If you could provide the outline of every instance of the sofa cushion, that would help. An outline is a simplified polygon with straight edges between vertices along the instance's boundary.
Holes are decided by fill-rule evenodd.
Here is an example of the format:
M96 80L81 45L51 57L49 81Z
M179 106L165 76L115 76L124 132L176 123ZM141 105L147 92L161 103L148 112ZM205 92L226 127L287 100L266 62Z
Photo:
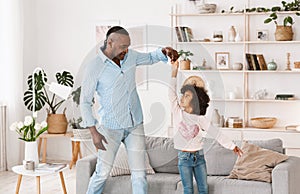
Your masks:
M233 151L227 149L220 145L216 140L209 138L204 138L203 141L204 156L205 156L207 167L207 171L208 175L229 175L234 165L237 158L237 157L233 152ZM282 140L278 139L271 139L269 140L254 140L250 141L250 139L248 142L259 146L263 148L272 150L280 153L284 153L283 152ZM235 142L237 146L241 147L241 141L235 141Z
M207 180L208 184L209 194L239 194L243 193L248 194L267 194L272 193L272 191L271 184L265 183L267 182L249 181L233 179L228 179L224 176L208 176ZM183 192L183 187L182 182L179 182L175 194L182 194ZM194 194L198 193L196 180L193 181L194 189Z
M178 168L178 159L177 155L178 151L174 148L173 140L172 138L162 137L146 137L146 147L150 162L150 164L156 172L178 173L179 173Z
M228 177L229 178L240 179L253 180L260 181L271 182L271 172L274 167L278 164L288 159L288 156L271 150L261 148L253 144L250 144L244 141L241 148L244 153L241 157L238 157L233 169Z
M178 183L181 179L179 174L159 173L158 173L151 175L147 175L148 189L148 194L174 194L177 187ZM106 194L131 194L132 192L131 177L130 175L122 175L124 176L109 177L106 182L103 193Z
M255 181L251 181L232 179L227 179L226 177L222 176L208 176L208 181L209 193L218 194L239 194L243 193L248 194L268 194L272 193L272 185L268 183L264 182Z
M115 159L114 162L113 167L110 173L110 176L114 176L127 175L131 174L130 168L128 162L128 158L127 154L126 149L123 143L120 146ZM153 169L150 165L149 162L149 158L147 152L145 158L146 173L149 174L153 174L155 173ZM137 169L135 170L139 170L141 169Z

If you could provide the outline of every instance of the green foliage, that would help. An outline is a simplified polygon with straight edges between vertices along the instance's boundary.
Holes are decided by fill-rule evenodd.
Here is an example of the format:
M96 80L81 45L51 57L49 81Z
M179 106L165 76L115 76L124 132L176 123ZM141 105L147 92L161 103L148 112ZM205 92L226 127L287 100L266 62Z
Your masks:
M189 51L185 51L181 50L178 52L178 55L184 60L190 60L189 57L189 56L193 56L193 53Z
M278 24L278 18L277 13L281 11L300 11L300 0L295 0L292 2L288 3L284 1L281 2L283 7L277 6L272 7L271 10L272 12L267 19L264 20L265 25L266 24L269 23L273 21L277 26ZM283 20L283 26L288 26L288 25L292 26L294 23L294 21L292 17L288 15L289 16L284 17ZM300 13L298 12L295 13L296 16L300 16Z
M29 75L27 81L28 88L27 91L25 91L23 99L24 103L28 110L32 111L33 109L33 103L35 103L35 110L37 111L41 110L47 103L49 106L49 113L51 113L55 114L59 108L65 100L58 100L55 94L52 94L51 99L50 97L47 90L45 86L45 84L47 81L47 76L45 72L43 71L38 71L40 72L34 74L34 83L35 81L34 89L34 91L32 86L33 80L33 79L32 75ZM74 81L74 79L71 73L66 71L61 72L63 73L58 72L57 74L56 72L56 79L57 83L63 85L71 87L73 87ZM33 90L35 93L35 102L33 102Z

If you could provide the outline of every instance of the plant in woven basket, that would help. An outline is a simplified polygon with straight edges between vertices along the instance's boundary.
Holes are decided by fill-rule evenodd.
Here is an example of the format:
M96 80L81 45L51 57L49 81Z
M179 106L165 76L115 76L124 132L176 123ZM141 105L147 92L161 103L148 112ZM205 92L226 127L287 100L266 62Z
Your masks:
M193 53L189 51L180 50L178 53L178 54L181 59L187 61L185 60L190 60L189 56L193 56Z
M181 60L180 61L180 69L183 70L190 70L190 65L191 61L189 57L194 55L193 54L193 53L189 51L185 51L181 50L178 53L178 54Z
M267 19L264 20L264 23L269 23L273 21L276 25L275 39L281 41L289 41L293 39L293 34L292 25L295 23L293 17L292 17L289 15L288 15L283 18L283 22L282 25L279 25L278 22L278 13L283 12L281 11L295 13L296 16L300 16L300 13L297 11L300 11L300 0L295 0L292 2L288 3L284 1L281 2L283 7L277 6L271 8L271 12L272 12Z
M29 75L27 80L28 88L26 92L25 90L23 101L24 99L24 103L28 110L32 111L33 109L33 103L35 103L35 110L38 111L42 109L47 103L49 107L50 108L47 108L48 113L56 114L56 113L59 108L63 103L66 100L62 99L58 99L56 95L54 94L53 93L51 97L48 93L48 90L46 89L45 84L48 81L47 76L45 72L44 71L40 71L34 74L35 83L34 88L34 91L32 86L33 80L33 79L32 75ZM74 82L73 77L71 73L67 71L62 71L64 72L57 72L56 75L56 79L57 83L63 85L71 87L73 87ZM33 102L33 90L35 93L35 102Z

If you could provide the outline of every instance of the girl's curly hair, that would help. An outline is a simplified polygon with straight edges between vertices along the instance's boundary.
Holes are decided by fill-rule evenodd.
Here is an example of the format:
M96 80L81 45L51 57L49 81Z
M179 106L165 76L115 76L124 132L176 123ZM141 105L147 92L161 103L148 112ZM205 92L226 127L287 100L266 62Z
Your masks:
M210 99L205 88L201 87L198 87L194 85L191 85L187 84L189 85L185 85L181 88L181 92L183 95L186 91L190 91L193 94L191 102L191 106L193 110L192 114L203 115L205 115L207 110L207 108L209 105Z

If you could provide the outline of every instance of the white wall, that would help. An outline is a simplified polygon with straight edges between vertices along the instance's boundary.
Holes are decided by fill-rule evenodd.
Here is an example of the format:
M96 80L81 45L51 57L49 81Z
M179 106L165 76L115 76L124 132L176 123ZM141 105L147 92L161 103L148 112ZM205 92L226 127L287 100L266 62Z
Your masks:
M95 46L95 25L104 23L107 20L119 20L121 25L128 28L144 25L154 25L158 28L162 26L164 33L170 25L170 18L168 15L174 0L162 1L157 0L151 1L140 1L136 0L128 1L115 0L115 1L92 0L88 1L82 0L75 1L67 0L60 1L56 0L33 0L24 6L25 10L24 20L26 21L25 25L24 44L24 60L25 78L37 66L44 68L51 82L54 78L55 72L63 70L70 70L72 74L80 76L79 69L83 61L88 54ZM169 67L161 64L149 69L148 74L149 78L153 78L153 84L149 83L148 90L141 90L140 92L146 123L145 127L148 134L166 136L168 127L170 123L170 118L169 114L165 114L162 121L157 113L168 112L167 89L165 85L157 83L157 80L166 84L167 80L159 78L168 75ZM68 139L64 138L48 139L48 158L53 158L70 159L71 155L71 144ZM45 112L39 111L39 117L46 117ZM156 43L162 45L164 41L160 40ZM72 112L68 111L67 116L71 117ZM165 37L169 40L169 32ZM150 130L155 126L156 130ZM162 36L158 33L156 36ZM158 125L156 121L160 121ZM93 146L88 145L89 148Z
M171 21L169 14L172 6L175 2L181 4L189 1L185 0L167 0L163 1L159 0L146 1L134 0L129 1L115 0L108 1L100 0L28 0L24 5L24 69L25 79L35 66L39 66L45 69L50 79L54 79L55 72L63 70L69 70L75 75L80 76L79 68L87 55L95 45L95 25L100 24L105 20L119 20L122 26L129 27L143 25L149 25L164 26L160 29L170 27ZM167 97L167 85L170 68L166 65L157 65L148 69L148 75L150 79L148 90L143 90L139 91L143 106L146 125L146 133L153 135L159 135L163 136L167 135L166 129L170 123L169 104ZM55 158L70 159L71 145L68 140L63 138L59 139L50 139L48 143L48 158ZM210 1L218 4L218 10L223 9L228 10L233 4L237 10L244 7L246 0L242 1L233 0L225 1ZM263 1L264 6L280 5L280 0ZM209 33L211 23L204 21L202 31ZM161 121L161 117L157 117L157 112L161 112L165 111L167 116ZM260 0L251 1L251 6L255 5L257 6L263 4ZM158 44L164 44L168 45L169 41L164 40ZM184 5L180 5L181 10L187 9ZM40 110L39 116L46 116ZM163 123L162 125L152 121L158 121ZM263 28L271 28L271 24ZM163 40L169 37L165 34ZM160 39L159 33L155 38ZM225 27L224 33L227 33L227 28ZM150 131L154 127L156 131ZM199 33L196 29L195 34Z

